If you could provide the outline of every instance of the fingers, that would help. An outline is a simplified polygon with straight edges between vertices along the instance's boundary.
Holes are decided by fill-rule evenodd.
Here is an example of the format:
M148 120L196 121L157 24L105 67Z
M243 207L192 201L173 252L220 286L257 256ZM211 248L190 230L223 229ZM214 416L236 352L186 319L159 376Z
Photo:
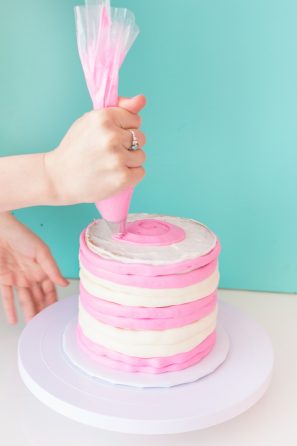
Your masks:
M144 133L136 129L132 129L135 135L139 145L139 150L131 150L133 137L131 131L132 130L122 130L122 135L121 135L123 139L122 143L125 149L126 166L130 168L134 168L142 166L146 159L146 153L141 149L146 143L146 138Z
M128 176L129 174L129 185L133 187L137 185L144 177L145 175L145 171L143 167L135 167L137 168L132 168L128 169L129 171Z
M27 297L30 293L34 305L35 311L34 315L41 311L46 307L57 301L57 295L55 286L53 282L48 278L39 283L35 283L31 284L30 288L25 288L28 292Z
M20 304L22 308L25 317L25 321L28 322L36 315L37 311L35 305L34 299L29 288L19 287L18 286L17 290L19 297Z
M127 155L126 166L130 168L136 168L141 166L144 164L146 157L146 155L144 151L140 149L133 151L128 151Z
M40 284L38 283L33 283L30 288L33 299L34 299L36 311L39 312L43 309L45 308L45 295L43 290Z
M57 300L57 296L55 286L51 280L47 278L40 283L34 283L29 286L31 287L18 287L17 290L21 307L23 311L26 323L28 322L39 312ZM17 322L15 308L13 298L13 291L12 287L1 286L1 291L4 287L4 293L2 290L3 303L9 322L13 324Z
M16 324L17 322L17 318L14 300L14 296L13 289L11 286L2 285L1 288L2 301L4 310L8 321L11 324Z
M62 287L68 286L69 282L63 277L50 251L46 246L44 249L40 249L37 256L37 261L40 265L44 272L49 278L49 279L57 285L64 286Z
M132 113L128 112L128 111L121 108L112 108L114 109L109 109L109 112L116 126L121 128L124 129L129 129L133 128L138 129L141 125L141 119L139 115Z
M146 139L145 134L141 131L137 129L131 129L127 130L121 130L120 133L121 140L123 145L125 149L130 150L132 146L133 137L131 131L133 131L136 137L139 144L139 148L143 148L146 143Z
M49 279L45 279L41 284L45 299L45 303L47 307L48 306L56 302L57 300L57 295L56 288L53 282Z
M3 286L14 286L12 285L20 286L24 287L29 286L29 282L26 277L25 274L19 273L15 267L14 269L16 270L12 271L8 271L7 273L3 274L1 272L1 283L0 288L3 284Z
M120 96L118 106L132 113L137 114L145 107L146 103L146 99L144 95L138 95L136 96L131 98L127 98L121 97Z

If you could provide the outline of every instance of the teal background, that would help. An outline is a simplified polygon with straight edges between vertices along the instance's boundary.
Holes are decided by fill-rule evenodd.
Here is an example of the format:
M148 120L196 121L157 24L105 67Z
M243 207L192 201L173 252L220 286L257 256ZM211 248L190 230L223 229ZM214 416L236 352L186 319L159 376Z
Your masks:
M134 10L142 32L128 56L121 73L121 94L129 96L144 91L149 103L143 114L144 128L147 134L147 176L135 193L131 211L157 212L195 218L210 226L220 237L223 248L221 256L222 287L293 292L297 291L296 171L297 159L297 133L296 129L297 107L297 2L286 0L120 0L113 3ZM77 52L72 0L1 1L0 26L0 155L46 151L55 147L73 121L91 107ZM78 234L97 214L94 205L82 205L62 208L42 207L17 211L17 216L40 235L50 246L65 275L69 277L77 277Z

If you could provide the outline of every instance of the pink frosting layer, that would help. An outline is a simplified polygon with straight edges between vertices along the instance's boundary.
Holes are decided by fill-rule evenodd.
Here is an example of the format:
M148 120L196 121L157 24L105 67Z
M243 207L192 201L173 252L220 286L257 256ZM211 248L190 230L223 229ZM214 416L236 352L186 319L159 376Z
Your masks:
M212 260L209 264L203 266L187 272L173 274L154 276L144 276L133 274L119 274L100 268L92 263L92 260L85 255L80 255L80 261L87 271L91 272L94 276L108 281L122 285L134 287L158 289L171 288L182 288L193 285L208 278L216 269L218 264L217 259Z
M188 303L179 305L164 307L131 307L109 302L91 295L80 285L80 302L88 312L95 318L102 322L115 327L139 330L161 330L180 327L191 323L205 317L212 312L216 304L216 292L204 298Z
M96 275L103 270L107 272L115 273L105 277L108 280L113 280L113 276L117 280L121 275L125 276L129 275L136 276L140 276L140 284L143 284L143 276L166 276L193 270L200 269L217 259L220 252L220 243L217 241L215 248L207 254L191 260L167 265L150 265L139 263L123 263L106 259L95 253L90 250L87 245L85 239L86 230L84 230L80 237L80 259L84 266L91 272Z
M90 358L98 363L110 368L115 369L120 371L136 373L137 372L154 374L181 370L197 363L210 353L215 344L216 338L216 333L215 331L210 335L201 343L193 349L187 352L166 357L146 358L141 358L128 356L118 352L107 349L99 345L94 343L84 336L83 332L79 324L77 327L77 340L80 347Z

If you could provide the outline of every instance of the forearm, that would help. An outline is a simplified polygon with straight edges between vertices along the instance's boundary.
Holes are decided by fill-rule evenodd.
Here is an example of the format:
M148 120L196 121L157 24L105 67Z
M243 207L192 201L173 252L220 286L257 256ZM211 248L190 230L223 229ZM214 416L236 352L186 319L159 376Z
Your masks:
M33 154L31 155L23 155L7 157L0 157L0 212L37 205L55 205L55 200L53 194L53 188L46 173L44 163L44 154Z

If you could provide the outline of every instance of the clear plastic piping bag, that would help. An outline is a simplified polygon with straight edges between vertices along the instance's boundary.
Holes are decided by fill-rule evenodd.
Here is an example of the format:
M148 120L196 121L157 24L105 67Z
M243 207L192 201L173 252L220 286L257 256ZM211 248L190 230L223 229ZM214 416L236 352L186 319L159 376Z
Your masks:
M78 49L87 85L93 104L94 109L116 106L118 105L118 92L119 70L129 50L133 44L139 33L139 29L135 22L134 14L129 10L121 8L111 8L109 0L85 0L85 6L75 6L77 38ZM126 222L133 189L129 189L95 204L113 233L125 232Z

